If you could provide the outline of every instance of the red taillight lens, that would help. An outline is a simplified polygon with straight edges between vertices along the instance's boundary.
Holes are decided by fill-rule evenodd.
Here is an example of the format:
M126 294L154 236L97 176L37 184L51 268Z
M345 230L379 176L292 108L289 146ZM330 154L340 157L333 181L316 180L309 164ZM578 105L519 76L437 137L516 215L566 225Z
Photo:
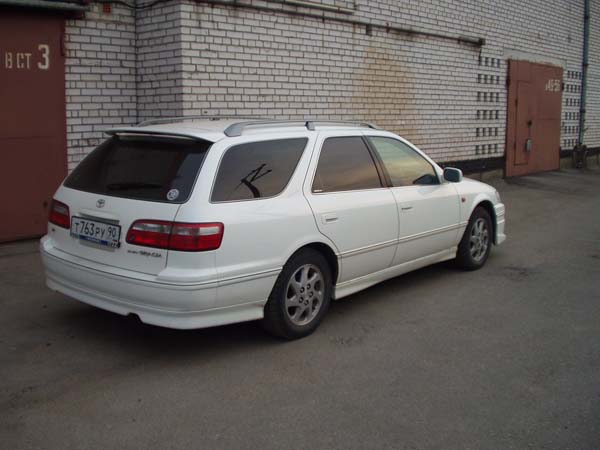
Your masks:
M171 232L169 248L173 250L190 251L201 251L218 249L222 242L224 227L222 223L174 223Z
M181 251L205 251L218 249L221 244L224 232L224 225L221 223L185 223L149 220L138 220L132 224L127 234L126 242L130 244Z
M68 229L70 228L70 216L69 207L65 204L56 200L52 200L49 212L49 216L48 218L49 222L58 226Z
M128 231L126 239L127 243L144 246L159 248L168 249L172 223L173 222L144 220L139 220L134 222Z

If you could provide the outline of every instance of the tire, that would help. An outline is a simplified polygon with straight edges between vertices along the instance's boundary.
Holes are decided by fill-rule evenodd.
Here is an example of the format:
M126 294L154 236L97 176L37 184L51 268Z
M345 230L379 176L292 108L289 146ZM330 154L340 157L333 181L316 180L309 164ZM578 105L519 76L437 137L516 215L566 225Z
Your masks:
M458 247L457 256L455 261L457 266L465 270L476 270L481 268L485 263L491 250L493 237L493 231L492 222L489 214L485 208L481 207L477 207L472 214L464 234Z
M306 248L298 251L288 260L278 277L264 309L263 328L269 333L277 337L289 340L298 339L309 335L318 327L330 304L332 284L331 277L331 268L323 255L315 250Z

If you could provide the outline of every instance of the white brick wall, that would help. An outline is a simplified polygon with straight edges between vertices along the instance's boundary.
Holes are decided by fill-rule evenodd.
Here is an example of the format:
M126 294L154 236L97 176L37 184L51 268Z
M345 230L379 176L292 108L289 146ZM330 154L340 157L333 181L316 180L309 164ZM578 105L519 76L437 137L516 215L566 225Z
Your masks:
M590 147L600 147L600 1L596 0L591 0L590 44L588 78L587 98L586 129L584 143Z
M412 140L439 161L480 158L503 155L505 137L507 56L520 52L564 66L567 89L563 94L563 117L561 145L570 149L576 136L581 64L583 24L583 3L570 0L503 0L404 0L352 1L321 0L323 4L350 7L356 2L356 12L351 18L454 35L484 37L487 42L481 49L449 40L419 36L409 36L374 28L369 36L362 26L291 16L280 11L283 5L253 0L253 4L274 8L273 13L199 4L187 0L175 0L135 14L117 7L108 19L96 10L84 20L70 22L68 29L68 77L85 59L73 38L107 23L118 22L129 38L120 44L127 59L137 53L137 65L127 68L137 71L137 85L129 77L121 87L107 86L103 77L83 89L80 77L68 80L68 113L79 112L88 102L111 110L125 123L144 118L199 114L249 114L291 118L310 117L371 120ZM600 146L600 30L596 23L590 79L587 144ZM69 152L73 163L89 148L74 115L69 116ZM123 94L109 89L137 90L137 106L122 100ZM101 48L114 44L97 36L88 42ZM595 17L600 21L600 0L592 0ZM100 68L112 67L114 60L97 62ZM85 117L103 119L90 125L104 124L105 117L98 114ZM85 92L83 101L72 92L78 88ZM100 102L89 92L100 88ZM298 11L324 13L303 8L289 8ZM341 17L349 16L327 11L323 14ZM137 52L133 40L132 32L137 32Z
M66 64L66 94L68 165L70 170L92 149L99 143L102 137L102 130L117 125L135 123L137 108L135 70L135 30L134 15L130 9L114 6L111 14L103 14L100 5L92 5L92 11L86 13L86 20L67 20L65 30Z
M558 61L564 68L569 91L565 93L564 111L570 113L564 122L561 144L572 144L566 139L575 139L579 79L575 76L581 71L582 5L569 1L437 1L414 0L399 2L389 1L357 2L356 18L446 34L484 37L488 43L481 49L451 41L419 36L407 36L375 28L369 37L364 28L330 21L291 17L282 13L270 13L186 3L181 6L186 26L184 30L184 113L189 114L263 114L287 118L314 116L326 118L359 118L373 121L410 139L440 161L503 155L505 139L507 54L514 51L533 53L542 60Z
M180 116L184 115L182 100L183 69L181 59L181 8L176 2L158 5L153 8L138 11L136 20L138 41L138 57L137 70L138 92L138 118L142 120L147 118L159 116L166 117Z

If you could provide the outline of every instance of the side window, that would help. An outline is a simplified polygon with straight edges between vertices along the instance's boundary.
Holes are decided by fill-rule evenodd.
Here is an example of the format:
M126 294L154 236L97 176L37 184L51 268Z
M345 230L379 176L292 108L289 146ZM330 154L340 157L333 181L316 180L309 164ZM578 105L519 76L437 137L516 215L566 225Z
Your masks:
M275 196L282 192L288 183L299 161L308 140L304 138L296 138L247 143L234 146L227 150L221 162L217 175L211 198L211 202L219 202L254 199Z
M323 144L312 188L313 192L326 192L356 190L378 188L382 186L375 164L367 147L360 136L342 137L327 138Z
M407 145L400 141L392 138L382 137L369 137L368 139L375 148L386 168L391 180L393 186L428 185L439 184L439 180L432 165L423 157Z

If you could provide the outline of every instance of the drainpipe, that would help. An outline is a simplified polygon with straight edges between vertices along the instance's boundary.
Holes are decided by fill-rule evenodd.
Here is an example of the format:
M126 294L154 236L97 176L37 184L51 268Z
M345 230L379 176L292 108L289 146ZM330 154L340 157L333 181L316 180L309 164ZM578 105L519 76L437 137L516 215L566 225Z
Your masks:
M284 9L277 9L254 3L243 3L238 0L191 0L196 3L224 7L229 7L237 9L246 9L263 12L284 14L292 16L315 19L365 27L365 33L369 36L374 28L382 30L410 36L421 36L455 41L461 44L465 44L480 48L486 44L485 38L459 35L451 35L429 31L422 29L417 29L407 26L392 25L389 23L375 23L368 21L355 19L348 17L341 17L323 14ZM292 0L276 0L275 3L279 3L291 5ZM294 6L298 6L299 1L293 0ZM109 0L112 1L121 1L119 0ZM307 4L310 2L301 2Z
M585 167L585 158L587 151L583 144L585 128L586 105L587 79L589 60L589 38L590 16L590 0L584 0L584 25L583 48L582 75L581 93L580 102L579 121L578 148L579 158L577 158L577 167Z

